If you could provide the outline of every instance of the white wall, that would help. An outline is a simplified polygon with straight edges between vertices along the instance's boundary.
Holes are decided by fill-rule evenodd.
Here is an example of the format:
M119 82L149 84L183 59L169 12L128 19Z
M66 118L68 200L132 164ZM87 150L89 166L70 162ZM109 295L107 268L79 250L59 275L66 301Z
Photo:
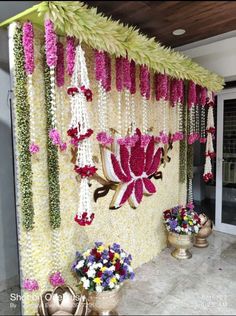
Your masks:
M10 79L8 69L8 46L7 31L0 31L0 40L1 44L0 49L0 123L0 291L5 288L14 285L18 283L18 263L16 230L15 209L14 187L13 168L12 139L11 131L10 108L8 100L8 92L10 88Z

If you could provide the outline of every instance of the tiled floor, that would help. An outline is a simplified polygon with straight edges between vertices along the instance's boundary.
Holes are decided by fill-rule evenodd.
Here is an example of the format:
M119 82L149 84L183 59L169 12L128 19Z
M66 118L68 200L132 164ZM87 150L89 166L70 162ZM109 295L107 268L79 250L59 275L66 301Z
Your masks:
M178 261L171 256L168 248L152 261L137 269L135 281L129 282L125 285L123 292L123 297L119 309L120 315L224 315L236 315L236 236L232 236L216 232L209 238L210 246L204 249L192 248L193 258L185 261ZM0 315L20 315L19 305L10 307L10 293L17 293L18 289L14 288L0 293Z

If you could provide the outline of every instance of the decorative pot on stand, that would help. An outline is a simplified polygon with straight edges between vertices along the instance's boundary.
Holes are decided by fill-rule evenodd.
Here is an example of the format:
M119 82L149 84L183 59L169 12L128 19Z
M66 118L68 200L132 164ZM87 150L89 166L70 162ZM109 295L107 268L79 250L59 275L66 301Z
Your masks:
M89 315L117 315L119 314L115 311L120 301L121 295L121 293L120 288L109 291L105 291L100 293L96 292L88 292L87 296L88 302L89 300L89 305L92 309Z
M212 232L212 221L209 219L206 220L206 221L199 231L199 232L195 237L194 246L199 248L203 248L208 247L209 243L208 244L207 238Z
M192 248L193 244L193 235L181 235L173 232L169 232L168 235L168 240L171 246L172 246L176 249L171 253L174 258L182 260L183 259L189 259L193 256L192 255L189 250L190 249Z

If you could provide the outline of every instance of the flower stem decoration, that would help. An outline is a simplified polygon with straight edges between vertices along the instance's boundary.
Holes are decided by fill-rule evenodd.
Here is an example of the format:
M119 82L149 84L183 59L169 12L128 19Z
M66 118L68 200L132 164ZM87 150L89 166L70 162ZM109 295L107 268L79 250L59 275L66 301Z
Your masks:
M52 263L53 269L52 273L49 277L49 280L52 286L63 285L61 284L57 284L53 281L56 279L55 274L58 275L60 268L60 263L61 259L60 254L60 246L59 229L61 224L60 207L60 196L59 173L58 150L56 146L56 142L60 143L60 138L58 132L54 129L53 120L52 106L51 83L51 78L50 69L46 63L45 64L44 78L45 82L45 101L47 117L47 128L48 136L47 140L48 152L48 171L49 193L49 211L50 225L52 229Z
M86 97L85 91L90 91L90 94L93 94L89 88L90 84L87 71L86 62L83 49L79 44L76 48L75 63L74 71L71 80L71 85L73 88L74 93L70 95L72 115L70 126L68 132L72 138L76 138L79 142L79 146L77 152L77 157L74 171L79 174L81 178L80 185L80 197L78 209L75 220L80 226L90 225L95 217L91 207L91 196L89 188L89 179L97 170L93 164L90 137L93 132L90 126L87 108L87 103L90 99Z
M213 137L215 133L214 118L213 107L214 109L214 96L212 92L208 91L207 101L206 106L208 107L207 124L207 131L206 129L207 134L207 138L205 154L205 162L203 178L206 183L209 182L213 179L212 166L212 159L214 159L215 155L213 144Z
M32 76L35 68L34 57L34 33L33 26L31 22L25 22L23 25L23 37L22 39L24 51L25 71L27 75L28 87L28 95L30 107L30 116L31 142L29 146L29 150L31 154L35 154L39 152L40 149L35 140L36 135L35 130L35 123L34 102L34 92Z
M27 80L26 69L33 72L34 66L28 61L32 61L32 56L27 55L27 67L25 63L25 54L23 40L23 32L21 26L16 26L13 37L14 45L15 80L15 102L17 133L18 166L19 173L18 178L20 190L20 202L22 220L22 224L26 232L26 244L27 258L28 262L27 267L26 276L23 282L23 287L25 290L32 291L38 290L39 287L37 282L34 277L32 256L31 232L34 227L34 213L32 187L32 173L31 158L29 150L30 142L30 111L29 100L27 96ZM31 38L32 40L32 34L30 30ZM29 30L28 27L24 29Z

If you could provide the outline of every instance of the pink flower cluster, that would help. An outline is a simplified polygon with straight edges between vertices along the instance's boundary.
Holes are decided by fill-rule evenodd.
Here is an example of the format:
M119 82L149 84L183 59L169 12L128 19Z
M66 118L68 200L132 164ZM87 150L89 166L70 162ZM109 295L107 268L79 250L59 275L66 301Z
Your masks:
M136 143L138 139L138 135L134 134L135 135L128 136L122 137L124 138L119 138L117 141L118 144L120 145L124 145L128 147L132 147L135 146Z
M206 104L207 93L207 89L203 87L201 87L200 96L200 104L201 106L205 106Z
M196 84L192 81L190 79L188 87L188 107L190 108L195 105L196 105L197 98L196 91Z
M125 88L129 90L131 94L135 94L136 92L136 66L134 61L133 60L129 61L128 57L122 58L124 57L120 57L116 58L116 87L117 91L121 92L123 88Z
M188 136L188 144L190 144L190 145L196 142L200 137L199 133L193 132L195 133L193 133Z
M36 291L40 288L39 287L38 282L34 279L25 279L23 282L23 288L26 290L31 291L29 292Z
M52 21L47 19L46 21L45 19L45 41L46 57L47 65L50 67L56 67L57 63L57 38L56 34L54 30L54 25Z
M39 152L40 150L39 146L33 142L32 142L29 147L29 150L31 154L35 154Z
M199 142L203 144L206 143L207 139L206 137L200 137L199 140Z
M50 275L49 278L50 284L54 287L61 286L65 284L65 281L61 274L61 272L57 271L59 272L56 272Z
M128 56L127 55L124 59L123 57L122 67L123 65L123 87L128 90L130 91L131 87L131 80L130 71L131 66L130 62L128 58Z
M181 132L175 132L172 136L171 138L172 142L180 141L184 139L184 134Z
M150 72L147 66L145 65L141 65L140 70L140 89L141 95L147 99L148 101L150 98Z
M64 48L62 43L60 42L58 42L57 45L57 58L56 75L56 82L58 87L62 87L64 84L64 71L65 73L64 64Z
M146 147L149 143L152 137L153 136L151 136L147 134L142 134L141 137L141 147Z
M160 73L155 75L155 90L156 100L158 101L162 99L163 100L168 100L168 76L165 74L160 74Z
M75 60L75 39L74 37L70 37L68 36L66 40L66 70L69 76L72 76L74 70Z
M76 223L77 222L80 226L88 226L92 224L90 223L92 223L95 216L93 212L89 217L88 214L85 210L81 216L80 218L77 213L74 219Z
M168 144L169 140L169 135L163 131L161 131L160 134L159 138L160 136L160 142L163 144Z
M55 145L59 147L61 151L65 151L67 148L67 144L62 142L60 135L57 129L51 129L49 133L49 136L52 141L53 145Z
M25 66L25 70L27 74L27 75L31 75L34 71L35 66L34 61L34 33L33 26L31 22L25 22L23 26L23 37L22 39L24 51Z
M100 81L102 85L106 92L110 91L111 89L111 59L109 55L106 52L102 51L95 50L95 77L97 81Z
M205 174L204 173L203 178L204 182L208 183L210 181L213 179L213 173L210 172Z
M98 133L96 138L100 144L104 146L112 144L114 140L113 137L112 137L105 132L102 132Z

